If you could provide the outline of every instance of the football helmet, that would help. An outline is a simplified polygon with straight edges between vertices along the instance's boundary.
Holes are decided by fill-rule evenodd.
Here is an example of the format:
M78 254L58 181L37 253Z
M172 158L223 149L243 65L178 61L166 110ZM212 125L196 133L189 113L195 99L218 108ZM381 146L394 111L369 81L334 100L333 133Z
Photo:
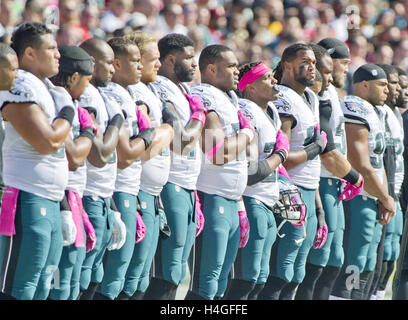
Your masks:
M272 211L275 215L291 223L296 226L303 226L306 216L306 206L303 200L300 192L296 185L279 179L279 200L273 205Z

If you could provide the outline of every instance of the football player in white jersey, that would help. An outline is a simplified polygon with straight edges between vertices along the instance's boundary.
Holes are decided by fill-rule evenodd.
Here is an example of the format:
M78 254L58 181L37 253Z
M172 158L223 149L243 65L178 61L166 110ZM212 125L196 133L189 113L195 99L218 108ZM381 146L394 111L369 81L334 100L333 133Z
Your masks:
M126 226L126 238L122 247L116 250L108 246L108 250L104 258L104 276L100 287L94 296L94 300L103 299L116 299L120 294L130 260L132 256L135 244L137 228L142 228L142 220L138 219L136 196L139 190L142 166L140 158L143 153L154 148L161 133L156 136L157 128L143 127L144 123L148 119L135 104L127 89L128 86L136 84L140 81L142 73L142 65L140 52L138 48L131 40L116 36L108 41L115 54L114 63L115 72L110 83L101 89L104 94L118 103L125 117L125 126L122 127L117 148L118 160L118 170L113 197L122 219ZM122 293L121 298L130 298L126 294ZM150 152L149 157L155 154ZM140 225L136 226L138 221Z
M87 181L83 198L83 205L96 232L96 244L93 250L87 253L81 269L79 280L77 273L73 277L74 287L72 295L74 300L78 294L78 281L80 281L80 300L92 299L98 285L103 279L103 266L102 261L104 253L112 237L112 232L121 222L119 217L116 218L110 209L111 197L114 191L117 169L117 161L116 148L118 141L119 133L124 121L122 112L116 102L102 93L99 87L105 87L110 81L114 72L113 64L114 54L111 48L105 41L93 38L85 41L80 46L93 58L95 63L93 76L91 82L80 97L79 101L80 105L88 110L97 126L97 132L89 155L86 162L87 170ZM95 239L87 239L87 241L95 241ZM123 240L117 237L118 241Z
M371 286L367 293L366 299L380 300L384 300L386 286L389 278L394 270L394 264L399 255L399 244L403 226L403 216L399 202L401 187L404 175L404 171L403 150L404 150L403 137L402 117L396 105L400 93L399 78L397 69L393 66L388 64L376 64L384 70L387 76L389 94L387 94L387 99L382 107L386 113L385 119L386 139L386 145L388 152L384 159L384 165L387 176L389 194L395 198L396 215L391 218L389 223L383 227L378 229L378 238L380 241L377 252L377 262L374 273L371 278L372 282Z
M367 268L369 250L371 242L375 240L375 227L376 221L383 225L388 223L390 219L395 213L395 200L388 194L387 181L383 164L383 156L385 144L384 112L377 105L383 105L387 98L387 78L384 70L373 64L365 64L357 69L353 75L353 95L344 97L341 101L346 123L346 129L348 160L355 169L364 176L364 192L343 204L345 213L345 229L344 240L345 260L329 299L363 299L368 279L375 266L375 261ZM347 280L350 275L352 269L354 279L358 279L358 285ZM376 255L376 246L374 250L370 250ZM376 260L373 256L370 260Z
M76 46L65 46L60 48L59 73L50 79L53 84L65 88L71 96L76 106L76 112L70 134L65 143L70 172L64 199L61 203L62 223L62 227L64 239L64 246L58 267L59 275L59 285L51 289L49 299L56 300L68 300L71 290L71 277L75 265L82 265L83 260L78 260L78 257L84 257L84 254L78 255L79 250L86 250L85 245L86 233L93 233L94 231L86 212L83 210L82 201L83 192L86 182L86 168L85 161L90 151L94 137L96 128L92 119L87 110L78 107L77 100L88 85L93 73L93 63L91 57L82 49ZM46 297L36 297L39 299L45 299Z
M157 79L157 73L160 66L160 53L158 49L157 41L151 36L143 32L135 32L124 38L129 39L138 46L141 54L141 60L143 65L141 81L136 84L127 86L127 88L131 96L139 107L146 108L152 128L163 128L167 134L162 136L156 148L160 153L148 159L142 155L142 168L140 188L137 198L140 205L140 210L146 230L144 240L136 244L133 253L126 275L123 290L124 294L131 297L131 299L142 299L149 285L150 271L157 247L160 232L159 197L162 190L168 179L170 168L170 157L169 146L174 136L174 132L171 126L163 121L162 111L163 103L154 93L149 84Z
M15 51L5 44L0 44L0 90L10 90L14 85L17 77L18 61ZM0 113L0 199L3 197L5 189L6 188L4 184L2 171L3 165L2 156L2 152L1 148L3 144L4 140L4 123Z
M339 152L345 156L347 151L344 124L344 116L341 108L337 90L341 90L344 86L345 80L350 62L350 54L347 45L343 42L334 38L325 38L317 44L326 49L332 60L333 66L331 74L332 80L323 96L329 99L329 103L323 103L320 115L321 120L327 113L330 118L330 124L336 150L331 152L325 160L325 154L322 154L321 159L323 163L319 188L323 195L326 219L328 226L328 235L327 240L324 246L321 250L312 250L309 256L308 262L316 265L320 265L324 266L323 270L315 285L313 293L313 299L318 300L327 300L344 260L343 240L344 228L344 216L343 203L336 194L340 195L340 182L330 171L326 170L325 166L330 167L330 156L335 154L340 157ZM329 187L329 179L331 184Z
M348 196L345 200L352 199L347 193L349 189L353 189L353 197L363 190L363 178L357 171L352 168L346 157L346 139L344 131L344 117L335 88L332 84L333 80L334 64L329 52L336 53L342 48L344 52L348 54L347 46L342 42L342 47L338 44L334 52L319 45L311 44L317 61L316 66L322 76L322 90L318 93L319 105L319 116L320 128L327 133L327 144L325 149L320 155L322 166L319 187L319 194L323 205L316 210L320 229L325 221L327 224L327 238L323 246L314 246L309 254L306 266L306 276L297 291L295 299L304 300L309 300L313 298L315 285L332 254L332 262L336 263L337 269L329 268L334 276L340 269L343 259L343 247L344 213L342 204L343 194L341 189L343 181L347 184L347 189L343 192ZM326 294L328 300L330 290L319 291L318 295ZM334 253L330 254L332 245Z
M175 131L175 136L171 145L171 166L168 180L161 193L161 198L171 232L170 238L159 240L159 246L155 258L155 273L144 299L174 300L178 286L185 276L187 271L187 261L197 233L197 226L202 220L196 195L196 184L201 167L201 152L199 148L199 138L204 127L207 110L197 97L191 97L189 87L185 82L192 82L197 66L194 56L194 42L186 36L179 34L169 34L159 40L158 44L161 66L158 72L157 81L150 83L159 98L167 103L167 108L163 110L163 115ZM190 270L195 267L190 264Z
M256 299L257 295L263 288L269 274L269 264L271 249L276 237L277 230L275 218L272 209L279 198L278 166L285 161L289 151L289 142L286 136L282 135L280 128L281 123L278 112L272 102L277 98L278 92L275 86L277 82L273 77L273 71L260 62L243 64L240 69L238 89L244 98L239 100L239 107L247 117L251 119L251 123L258 136L258 146L257 169L248 173L248 184L243 194L243 199L251 228L251 232L246 246L239 250L234 265L234 272L226 299L237 300Z
M280 234L284 235L277 240L272 251L270 275L264 288L259 295L257 299L293 299L298 285L302 282L305 275L305 265L307 256L314 243L317 229L317 220L315 210L315 191L318 187L320 178L320 160L318 156L324 149L326 144L325 134L320 132L319 125L319 108L317 95L306 87L314 85L316 60L312 48L304 44L295 44L286 48L283 53L282 58L275 72L275 77L279 82L278 88L279 92L278 99L272 103L277 107L282 123L281 129L285 135L289 137L290 145L289 155L284 165L290 177L301 193L307 209L307 219L302 228L287 223L281 227Z
M238 99L234 91L238 82L238 61L233 51L224 45L210 45L203 49L200 55L199 62L202 83L191 86L191 93L199 97L208 111L201 143L203 154L201 170L197 183L197 188L205 220L205 225L202 236L198 237L196 243L196 267L192 275L193 281L192 290L187 294L186 299L205 299L209 300L222 297L227 287L229 273L236 256L238 247L246 244L249 228L248 221L242 197L247 181L247 167L246 150L250 143L256 147L253 129L250 124L250 120L243 115L238 106Z
M60 205L68 180L68 162L65 154L64 143L70 131L75 112L72 101L64 88L49 90L44 81L58 73L59 59L60 55L57 49L57 45L51 31L42 23L23 23L13 32L11 45L17 54L19 66L18 77L11 91L0 91L0 106L5 125L5 138L3 146L3 177L7 189L2 201L2 209L0 223L0 231L4 256L1 271L2 295L10 299L31 300L39 289L43 290L43 296L47 296L50 288L49 282L61 256L63 241L61 226Z

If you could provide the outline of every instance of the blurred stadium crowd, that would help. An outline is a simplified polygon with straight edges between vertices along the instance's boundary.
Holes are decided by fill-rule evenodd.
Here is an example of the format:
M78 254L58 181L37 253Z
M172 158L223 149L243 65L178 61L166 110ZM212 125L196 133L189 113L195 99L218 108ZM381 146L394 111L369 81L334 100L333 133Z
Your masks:
M14 27L24 21L44 22L50 25L55 32L58 45L77 45L88 38L97 37L106 40L114 36L120 36L137 29L156 35L158 39L166 34L175 32L189 36L195 42L197 61L202 48L210 44L224 44L233 49L241 63L248 61L263 61L273 69L279 60L284 48L296 42L316 42L327 37L334 37L347 42L351 55L350 75L364 63L383 63L397 65L408 72L408 1L400 0L215 0L32 0L1 0L0 13L0 40L8 45Z

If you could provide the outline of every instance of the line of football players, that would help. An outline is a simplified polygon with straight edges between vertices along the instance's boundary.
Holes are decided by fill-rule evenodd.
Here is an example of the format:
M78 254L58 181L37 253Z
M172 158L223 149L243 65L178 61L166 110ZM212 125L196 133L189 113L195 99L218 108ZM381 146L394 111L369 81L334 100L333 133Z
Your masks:
M189 271L191 278L187 299L383 299L387 283L400 255L403 216L399 200L404 175L402 118L399 109L405 107L408 82L405 72L389 65L367 63L353 73L353 94L340 98L351 57L346 44L330 37L315 44L295 44L286 48L275 71L262 62L239 63L232 49L222 45L209 45L201 51L198 64L202 82L190 85L197 69L193 40L179 34L169 34L158 41L142 31L108 40L90 39L79 45L58 48L50 30L40 23L24 23L14 30L11 47L0 46L0 90L1 110L4 123L3 178L7 187L2 200L0 219L1 295L3 299L106 300L175 299L177 290Z

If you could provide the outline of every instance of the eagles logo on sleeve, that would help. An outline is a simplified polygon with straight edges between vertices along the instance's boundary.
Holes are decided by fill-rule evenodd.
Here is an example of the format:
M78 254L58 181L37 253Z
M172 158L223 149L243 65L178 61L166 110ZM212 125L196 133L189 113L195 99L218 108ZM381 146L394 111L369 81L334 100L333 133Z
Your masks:
M363 117L367 116L369 113L367 109L360 103L354 99L344 99L343 102L346 109L352 113L359 115Z
M103 87L102 89L106 96L111 99L115 101L117 103L122 107L124 105L124 101L122 97L113 91L113 89L108 87Z
M251 120L251 125L256 129L255 117L254 116L250 109L249 104L248 106L248 101L245 101L245 99L240 99L239 98L238 103L239 108L246 117Z
M210 97L210 93L208 89L204 90L204 88L208 88L211 89L211 87L206 84L200 84L201 88L196 85L191 86L191 91L192 95L198 95L201 100L204 106L208 109L214 109L213 105L214 105L213 101L213 97Z
M92 102L92 97L89 93L85 92L80 96L80 101L82 106L89 106Z
M28 100L33 99L34 95L33 91L32 90L24 81L24 79L17 79L15 86L10 90L10 93L14 95L19 96L24 100Z
M203 104L206 108L211 108L212 106L212 104L210 100L204 96L200 96L200 98Z
M273 103L277 109L278 109L279 113L289 113L291 109L291 105L285 100L280 97L279 99L274 101Z

